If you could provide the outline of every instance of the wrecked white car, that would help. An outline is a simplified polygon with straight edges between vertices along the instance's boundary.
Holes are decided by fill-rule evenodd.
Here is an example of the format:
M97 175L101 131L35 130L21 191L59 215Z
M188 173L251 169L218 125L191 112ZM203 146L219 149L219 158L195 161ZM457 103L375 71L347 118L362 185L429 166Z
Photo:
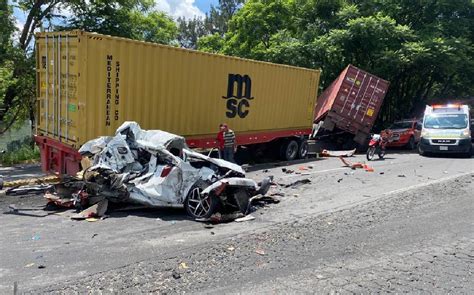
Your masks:
M79 151L84 156L92 158L92 166L84 171L83 179L87 194L91 197L104 197L113 202L130 202L155 207L183 205L190 216L194 218L208 218L219 209L228 210L238 210L245 214L249 206L249 199L254 195L267 193L272 180L268 177L260 185L251 179L245 178L245 173L241 167L235 164L219 159L212 158L193 151L187 148L184 138L170 133L158 130L142 130L136 122L126 122L117 129L115 137L102 137L90 141L84 144Z

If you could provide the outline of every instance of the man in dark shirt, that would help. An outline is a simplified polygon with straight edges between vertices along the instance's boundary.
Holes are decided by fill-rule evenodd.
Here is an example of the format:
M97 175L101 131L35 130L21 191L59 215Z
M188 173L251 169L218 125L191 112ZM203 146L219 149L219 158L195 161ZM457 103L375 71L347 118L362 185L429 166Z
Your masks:
M236 149L236 145L235 134L232 130L228 128L227 124L223 123L224 124L220 124L220 130L218 134L216 139L217 139L219 150L221 158L225 160L230 162L235 163L234 158L234 153Z

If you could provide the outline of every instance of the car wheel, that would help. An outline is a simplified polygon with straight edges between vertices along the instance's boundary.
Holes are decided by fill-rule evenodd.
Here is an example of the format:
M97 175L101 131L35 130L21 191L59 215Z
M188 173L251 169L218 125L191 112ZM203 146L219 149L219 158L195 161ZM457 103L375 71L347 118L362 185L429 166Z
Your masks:
M305 159L307 157L308 153L308 145L309 147L307 140L302 140L299 145L298 154L298 158L301 159Z
M283 147L282 159L287 161L291 161L295 159L297 157L298 153L298 143L294 140L290 140L286 142Z
M412 137L414 136L410 137L409 141L406 146L409 150L414 150L416 147L416 145L414 137Z
M219 202L217 197L210 195L202 195L203 188L199 185L195 185L190 191L184 202L184 206L188 215L195 219L198 218L208 218L212 216L215 212Z

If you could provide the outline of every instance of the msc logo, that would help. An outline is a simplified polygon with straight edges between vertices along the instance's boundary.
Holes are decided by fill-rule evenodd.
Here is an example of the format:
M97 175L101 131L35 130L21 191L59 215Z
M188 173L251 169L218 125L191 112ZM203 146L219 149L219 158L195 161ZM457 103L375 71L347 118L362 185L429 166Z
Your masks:
M242 76L239 74L229 74L228 79L227 95L221 98L227 99L227 109L226 116L229 118L233 118L237 116L241 118L245 118L249 113L249 106L250 108L249 100L255 98L251 96L251 78L247 75Z

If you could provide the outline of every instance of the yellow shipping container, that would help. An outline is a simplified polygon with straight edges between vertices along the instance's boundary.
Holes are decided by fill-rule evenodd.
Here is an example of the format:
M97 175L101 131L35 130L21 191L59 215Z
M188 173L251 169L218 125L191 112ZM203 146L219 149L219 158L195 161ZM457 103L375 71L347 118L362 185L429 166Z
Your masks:
M225 56L79 31L40 33L36 34L37 62L37 135L52 139L75 149L79 148L86 141L104 135L113 135L117 127L125 121L137 121L143 129L160 129L184 136L188 139L212 139L218 131L218 124L226 121L239 137L245 134L250 135L289 130L306 130L311 129L320 75L319 71ZM212 146L212 142L206 141L207 145Z

